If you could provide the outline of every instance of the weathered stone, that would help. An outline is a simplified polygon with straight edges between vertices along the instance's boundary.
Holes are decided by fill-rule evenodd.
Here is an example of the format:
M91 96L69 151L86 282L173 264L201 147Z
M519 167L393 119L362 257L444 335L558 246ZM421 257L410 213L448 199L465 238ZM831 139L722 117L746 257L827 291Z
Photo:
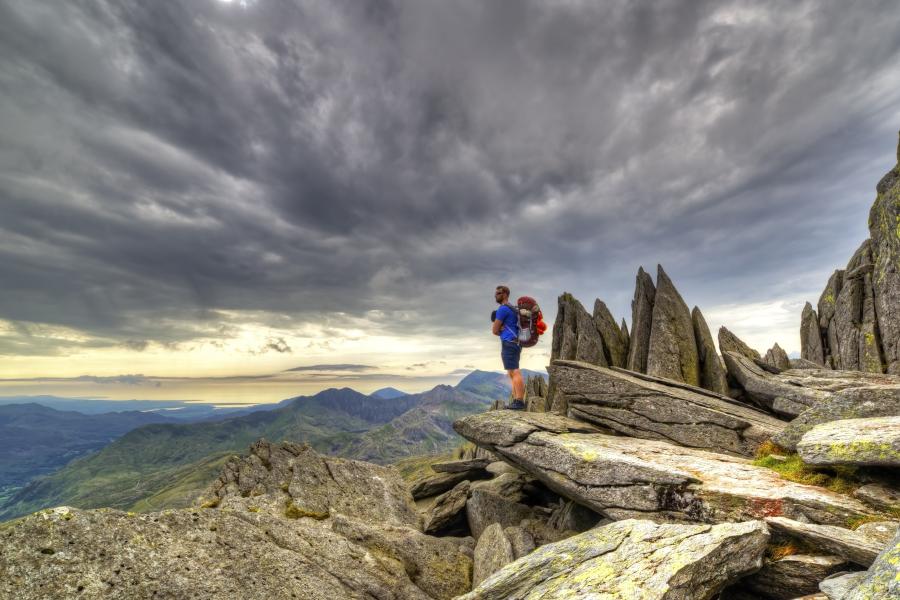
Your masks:
M877 522L870 522L864 523L855 529L856 532L866 537L870 538L873 542L882 546L887 545L894 537L898 531L898 521L879 521Z
M499 496L513 502L519 502L523 500L524 496L523 488L528 482L531 479L522 472L517 470L515 473L503 473L496 477L488 480L476 481L471 486L471 490L483 490Z
M466 417L455 422L456 431L476 444L483 445L542 481L551 490L615 520L650 514L660 518L713 522L749 519L778 514L824 523L842 523L873 512L859 502L823 488L798 484L782 479L775 471L752 465L748 460L656 441L598 434L567 433L580 426L577 421L552 415L522 414L495 411ZM553 416L544 423L542 418Z
M477 585L504 566L516 559L513 548L502 527L499 523L493 523L487 527L479 538L475 548L473 578L473 585Z
M628 342L622 330L616 322L605 303L597 299L594 306L593 318L595 326L600 335L603 345L606 362L609 366L625 367L627 361L628 347Z
M632 302L632 323L627 364L627 369L638 372L646 372L652 324L653 307L656 293L652 278L641 267L637 273L634 298Z
M416 481L410 486L410 491L414 499L418 500L435 496L451 489L462 481L471 478L471 472L460 472L456 473L438 473Z
M843 600L856 600L891 599L900 598L900 530L883 549L863 576L855 579Z
M519 469L502 460L498 460L489 464L486 468L488 472L496 476L506 473L517 474L522 474L523 472Z
M432 505L424 514L424 531L428 534L436 534L449 531L454 532L461 532L466 524L465 517L465 508L470 486L470 481L462 481L449 491L444 493L437 497Z
M772 600L790 600L801 594L814 594L819 591L819 582L829 575L849 568L849 563L839 556L818 556L798 554L788 556L772 561L766 561L760 571L741 580L742 586Z
M630 349L631 339L629 332L625 319L623 318L620 325L621 335L624 341L626 348ZM627 352L626 355L626 361L625 368L627 368Z
M546 380L541 375L535 375L527 377L525 389L525 397L526 409L530 412L546 412L551 408L548 404L549 397Z
M823 366L812 361L800 358L801 359L790 359L791 369L811 369L818 370L823 368Z
M459 547L467 541L457 539L432 537L406 527L375 525L341 515L336 515L332 523L332 530L351 542L399 565L415 585L431 598L453 598L471 589L472 559Z
M801 358L821 366L825 366L825 361L821 331L819 325L819 316L808 301L804 307L801 317Z
M475 540L479 539L489 525L497 523L504 527L518 525L525 519L534 518L534 513L530 507L520 503L514 502L485 490L477 489L471 491L470 496L466 504L466 513L470 530Z
M323 456L318 454L308 446L287 442L275 445L263 439L251 444L249 456L232 458L224 465L221 475L209 486L199 503L222 504L227 498L266 497L278 505L278 513L283 512L283 503L289 499L295 510L324 518L334 513L343 513L373 522L401 525L417 528L421 526L420 518L406 485L395 469L358 461ZM259 506L266 506L265 498L259 498Z
M815 426L829 422L847 419L900 415L900 385L873 385L869 387L843 389L833 393L799 415L779 433L774 436L773 441L783 447L793 451L802 437Z
M900 489L872 483L860 487L853 492L852 496L881 511L892 514L900 514Z
M685 446L711 449L752 457L758 446L784 427L784 423L770 416L731 399L699 388L677 387L662 379L641 378L627 371L618 371L570 361L554 361L548 369L560 393L565 395L571 417L600 425L632 437L670 441Z
M583 532L597 525L603 518L601 515L577 503L570 500L560 500L560 505L555 508L548 521L548 525L561 532L571 531L576 532Z
M795 416L827 397L828 393L815 389L794 385L765 371L751 359L740 353L729 351L724 351L723 356L729 374L742 386L746 393L752 400L781 414Z
M718 332L719 349L723 355L727 352L734 352L752 360L761 360L760 354L755 350L751 348L725 327L721 326Z
M660 264L658 268L656 293L654 303L647 361L647 374L683 382L696 386L700 386L700 377L699 360L693 324L690 311Z
M510 526L503 529L506 538L510 541L513 552L514 559L518 559L533 551L536 547L535 538L524 527L518 526Z
M791 364L786 352L776 343L775 343L773 347L767 351L764 361L771 366L781 371L787 370L791 368Z
M591 316L584 308L579 301L570 294L564 293L558 297L558 311L553 330L553 338L551 354L552 359L576 360L606 366L607 364L603 350L603 342Z
M900 375L900 164L897 164L879 183L876 199L870 211L868 222L874 263L872 277L875 309L887 372ZM900 161L900 148L898 148L898 161Z
M780 516L766 518L767 524L775 531L781 532L828 553L840 556L856 564L867 567L873 562L883 546L870 538L855 531L837 526L801 522Z
M865 572L848 572L835 575L822 581L819 586L829 600L847 600L850 590L857 586L865 576ZM875 596L874 598L881 598L881 596Z
M691 313L694 332L697 345L700 370L700 386L706 389L722 395L727 395L729 391L724 364L718 354L708 326L699 308L695 306Z
M712 598L730 582L759 568L768 537L766 527L758 521L715 525L690 525L660 524L639 520L625 520L594 529L562 541L546 545L501 569L459 600L496 600L514 598L526 600L551 600L581 598L639 598L646 600Z
M797 452L805 463L816 465L852 465L900 467L900 416L840 420L817 425L805 434L797 445Z
M819 326L821 331L827 330L831 321L834 317L837 298L843 285L844 270L836 270L831 275L818 301L818 310Z
M458 460L434 463L430 466L432 470L439 473L463 473L473 471L483 471L491 461L485 458L474 459Z

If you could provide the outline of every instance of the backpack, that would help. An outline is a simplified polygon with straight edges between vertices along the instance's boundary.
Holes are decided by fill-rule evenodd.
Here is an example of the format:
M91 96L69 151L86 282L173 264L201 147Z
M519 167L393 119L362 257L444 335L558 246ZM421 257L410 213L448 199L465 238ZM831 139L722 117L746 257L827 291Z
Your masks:
M541 310L535 299L527 296L522 296L517 299L516 305L509 303L508 305L518 316L519 335L518 340L519 345L523 347L533 347L539 340L539 336L545 332L547 328L546 324L543 320Z

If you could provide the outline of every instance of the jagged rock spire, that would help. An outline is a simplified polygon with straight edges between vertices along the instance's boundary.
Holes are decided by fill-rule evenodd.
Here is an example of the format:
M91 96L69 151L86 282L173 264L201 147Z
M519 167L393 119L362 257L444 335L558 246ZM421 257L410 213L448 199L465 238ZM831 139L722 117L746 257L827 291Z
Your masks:
M652 278L640 267L637 274L634 298L632 302L632 316L631 339L626 368L633 371L646 372L652 321L653 307L656 291Z
M735 352L753 360L761 361L762 359L759 352L751 348L739 338L724 326L719 329L718 335L719 349L723 355L727 352Z
M696 386L700 385L698 352L690 310L661 266L658 264L657 284L652 316L651 333L649 343L646 374L681 381Z
M699 308L695 306L691 313L695 337L697 342L698 356L700 364L700 386L704 388L724 395L728 395L728 387L724 365L716 350L709 328Z
M801 317L801 358L808 360L820 365L825 365L825 360L819 324L819 316L808 301L804 307Z

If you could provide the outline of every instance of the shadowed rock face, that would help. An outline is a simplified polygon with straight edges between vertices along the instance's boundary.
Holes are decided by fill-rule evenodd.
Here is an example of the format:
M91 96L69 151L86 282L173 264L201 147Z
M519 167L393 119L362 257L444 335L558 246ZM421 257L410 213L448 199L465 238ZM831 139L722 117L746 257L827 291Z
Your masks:
M700 374L698 352L690 310L661 266L658 265L657 286L652 315L651 332L647 360L646 374L684 382L696 386L700 386Z
M597 528L565 540L544 546L501 569L460 600L543 599L569 599L583 597L630 597L648 600L711 598L730 582L759 568L769 535L764 524L758 521L716 525L695 525L659 524L642 520L625 520Z
M634 298L632 302L632 325L630 335L630 344L627 362L627 369L638 372L646 372L651 332L653 309L656 291L652 278L640 267L636 279L636 284Z
M723 355L727 352L733 352L739 354L752 360L761 360L760 354L755 350L751 348L725 327L723 325L719 330L718 334L719 348Z
M758 446L784 427L784 423L764 413L725 397L658 378L643 378L624 370L618 371L570 361L554 361L549 369L559 392L565 394L570 416L602 426L632 437L669 441L689 447L710 449L739 455L752 456Z
M700 387L724 395L729 393L725 369L724 365L716 350L709 328L699 308L695 306L692 311L692 321L697 347L700 366Z
M756 593L767 599L782 600L791 600L797 598L799 594L815 594L819 589L818 584L830 574L848 569L849 564L845 559L835 556L818 556L799 554L790 555L780 559L766 562L760 571L742 580L739 585Z
M717 522L746 520L779 514L820 523L844 524L851 517L873 513L862 503L825 489L788 482L773 471L752 465L747 460L651 440L617 437L596 433L574 433L584 425L573 419L541 414L517 414L494 411L461 419L454 424L458 433L477 444L488 448L538 479L554 491L613 519L653 517L686 521Z
M808 301L804 307L801 317L801 358L823 366L825 365L825 360L820 329L819 328L819 316Z

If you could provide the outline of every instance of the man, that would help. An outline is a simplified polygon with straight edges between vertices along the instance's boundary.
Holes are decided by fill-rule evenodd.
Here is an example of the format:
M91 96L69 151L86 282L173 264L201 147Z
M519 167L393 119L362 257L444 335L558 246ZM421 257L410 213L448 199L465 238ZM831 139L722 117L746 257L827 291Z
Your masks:
M521 410L525 408L524 400L525 386L519 367L521 348L518 342L518 315L508 304L510 293L508 286L499 285L495 291L495 300L500 306L496 312L492 327L492 333L501 338L501 356L504 367L512 383L513 401L507 408L514 410Z

